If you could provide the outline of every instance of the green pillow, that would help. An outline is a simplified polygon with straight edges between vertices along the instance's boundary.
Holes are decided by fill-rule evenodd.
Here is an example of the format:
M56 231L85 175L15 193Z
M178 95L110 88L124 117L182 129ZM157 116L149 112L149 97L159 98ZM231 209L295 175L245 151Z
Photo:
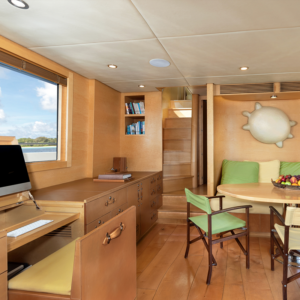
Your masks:
M281 162L280 165L280 175L300 175L300 162Z
M256 162L246 162L223 160L222 169L222 175L221 184L232 184L253 183L257 183L259 179L259 164Z

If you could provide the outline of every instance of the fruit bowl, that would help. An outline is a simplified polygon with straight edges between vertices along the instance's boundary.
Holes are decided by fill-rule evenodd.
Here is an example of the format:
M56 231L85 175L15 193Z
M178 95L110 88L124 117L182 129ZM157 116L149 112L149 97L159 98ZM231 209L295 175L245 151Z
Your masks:
M286 185L280 184L282 183L277 183L271 179L272 184L276 187L278 188L292 190L299 190L300 192L300 186Z

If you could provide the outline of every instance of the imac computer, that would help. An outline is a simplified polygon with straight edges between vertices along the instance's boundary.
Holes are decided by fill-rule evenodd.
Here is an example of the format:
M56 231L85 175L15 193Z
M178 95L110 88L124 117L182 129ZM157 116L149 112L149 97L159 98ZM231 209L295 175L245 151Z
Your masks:
M0 145L0 196L3 196L11 194L25 191L29 191L31 189L31 185L26 166L21 146L17 145Z

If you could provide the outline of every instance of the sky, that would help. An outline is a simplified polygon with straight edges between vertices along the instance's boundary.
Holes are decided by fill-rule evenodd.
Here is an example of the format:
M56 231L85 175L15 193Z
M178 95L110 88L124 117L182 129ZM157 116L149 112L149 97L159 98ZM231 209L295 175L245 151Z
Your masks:
M57 126L57 85L54 83L46 82L35 77L29 76L20 72L6 68L0 65L0 135L5 136L15 136L17 139L22 138L34 138L42 136L52 138L56 138Z

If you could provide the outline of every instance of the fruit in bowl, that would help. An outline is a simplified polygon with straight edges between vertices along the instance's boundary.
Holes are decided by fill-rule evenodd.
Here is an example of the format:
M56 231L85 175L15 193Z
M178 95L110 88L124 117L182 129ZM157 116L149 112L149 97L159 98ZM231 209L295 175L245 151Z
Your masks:
M280 175L278 179L275 182L279 184L293 186L300 186L300 175Z

